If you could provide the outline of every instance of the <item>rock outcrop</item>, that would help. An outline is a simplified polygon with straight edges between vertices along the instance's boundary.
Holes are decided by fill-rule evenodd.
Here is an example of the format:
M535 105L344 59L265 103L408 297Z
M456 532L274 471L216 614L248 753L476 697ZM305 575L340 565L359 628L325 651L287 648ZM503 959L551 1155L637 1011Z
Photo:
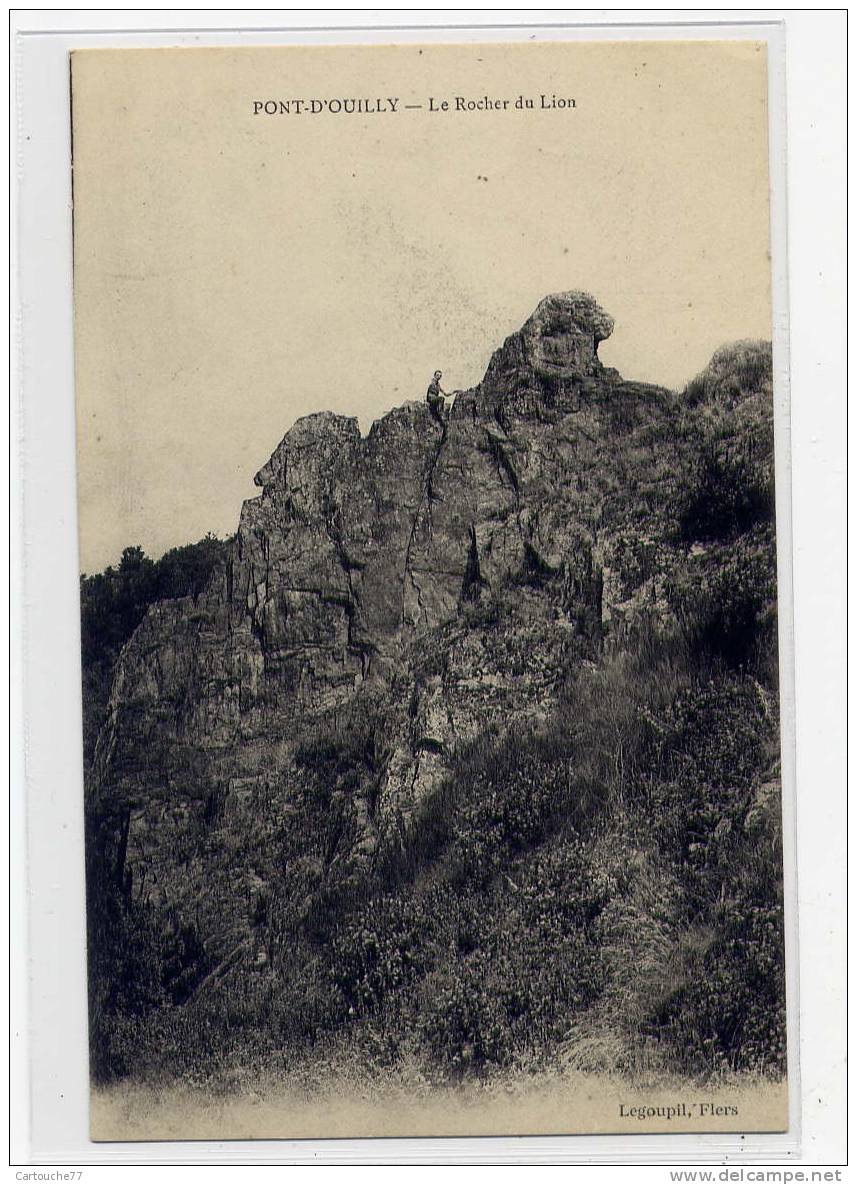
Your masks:
M230 557L201 596L154 605L121 655L90 780L91 805L112 835L116 875L131 896L187 915L220 958L252 940L254 911L276 881L277 839L317 769L353 806L349 859L371 861L379 843L404 832L414 808L442 782L455 749L481 735L543 720L569 667L622 644L635 631L673 629L682 611L681 589L704 586L723 561L719 542L683 536L678 513L703 434L715 420L723 443L740 416L742 440L755 442L755 457L772 466L769 386L708 398L702 384L694 407L665 389L625 380L598 359L598 345L614 328L611 318L584 292L550 295L494 355L481 384L458 395L442 425L421 401L396 407L362 436L356 419L324 413L298 419L255 478L261 494L244 504ZM356 784L323 758L325 737L351 727L356 716L372 721L372 751ZM330 856L320 855L311 876L323 879Z

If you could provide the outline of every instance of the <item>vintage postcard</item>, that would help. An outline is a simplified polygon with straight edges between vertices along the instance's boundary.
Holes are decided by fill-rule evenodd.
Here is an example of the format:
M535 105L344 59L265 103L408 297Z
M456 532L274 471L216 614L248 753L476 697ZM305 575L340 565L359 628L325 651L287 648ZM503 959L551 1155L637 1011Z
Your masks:
M781 1131L787 1128L766 44L755 41L642 41L320 47L86 50L72 54L75 295L88 907L89 1031L93 1139L138 1139Z

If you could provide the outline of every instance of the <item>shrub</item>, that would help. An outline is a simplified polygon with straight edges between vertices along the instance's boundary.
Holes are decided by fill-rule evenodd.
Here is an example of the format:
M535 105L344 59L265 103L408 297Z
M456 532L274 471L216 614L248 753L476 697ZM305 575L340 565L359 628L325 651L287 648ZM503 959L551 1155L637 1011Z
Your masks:
M604 988L604 974L594 922L615 887L602 881L588 863L581 846L572 840L542 853L535 861L521 861L489 892L472 892L463 930L459 926L455 953L425 981L418 1024L431 1066L443 1077L458 1077L514 1064L531 1068L547 1064L578 1014L593 1003Z
M746 1071L777 1076L786 1071L786 1027L781 904L776 900L756 904L740 898L721 906L717 937L708 948L696 973L672 994L652 1020L650 1030L663 1043L672 1047L674 1061L686 1072L710 1074L725 1070Z
M772 349L770 341L740 341L723 347L715 352L708 366L687 385L684 394L684 401L692 408L704 402L719 402L728 407L734 407L745 398L754 394L768 391L772 380Z
M668 593L684 639L692 653L722 661L730 668L769 671L771 656L776 656L776 593L774 559L770 549L764 546L757 549L750 548L722 557L714 570L707 568L700 571L695 581L680 588L671 585Z
M431 894L426 898L375 898L353 919L341 926L335 934L332 946L331 971L333 981L351 1010L360 1013L374 1013L426 968L434 918L426 916L427 910L439 904Z
M774 515L773 475L771 470L751 460L744 451L731 451L728 447L709 444L703 448L679 513L679 529L681 540L688 543L696 541L730 540L762 523L772 523Z
M679 983L651 1016L644 1028L672 1051L673 1062L684 1072L712 1073L728 1069L780 1074L785 1068L785 1006L783 969L782 864L778 830L774 844L759 841L748 822L758 784L777 753L777 721L768 718L757 688L750 678L722 677L692 686L661 719L659 752L652 751L653 830L663 854L679 876L685 909L684 927L707 927L711 937L694 961L679 969Z

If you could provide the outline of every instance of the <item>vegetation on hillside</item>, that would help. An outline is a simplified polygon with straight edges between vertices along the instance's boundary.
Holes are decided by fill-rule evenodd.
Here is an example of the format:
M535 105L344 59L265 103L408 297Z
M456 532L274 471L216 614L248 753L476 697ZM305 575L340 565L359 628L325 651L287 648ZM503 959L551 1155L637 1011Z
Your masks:
M170 549L158 560L150 559L139 546L126 546L118 564L93 575L83 574L80 579L84 729L84 762L89 765L103 720L116 660L121 650L143 618L149 606L159 600L200 595L218 563L225 557L230 540L220 539L210 533L196 543Z
M696 631L691 637L651 638L636 653L618 652L594 666L571 668L552 717L544 728L476 741L456 755L454 773L414 817L403 847L380 853L368 871L348 863L360 786L374 778L381 742L375 714L359 711L302 745L307 787L282 833L282 877L274 895L257 903L256 920L272 958L264 974L227 975L189 993L210 971L193 933L181 930L167 910L113 901L97 951L114 950L114 962L92 967L92 976L114 985L108 1023L96 1022L95 1070L106 1076L172 1077L177 1072L208 1083L227 1081L238 1066L276 1067L283 1058L352 1041L378 1070L415 1061L427 1079L448 1082L505 1068L541 1070L569 1061L582 1068L635 1071L656 1061L666 1071L707 1076L732 1070L779 1075L785 1066L779 799L759 793L778 774L776 692L759 663L731 665ZM336 874L321 881L312 870L323 859ZM727 619L745 611L719 606ZM620 1065L608 1054L619 1040Z
M287 813L264 821L273 839L275 871L252 902L255 962L235 951L215 955L187 918L129 895L92 822L89 838L91 1050L94 1079L185 1080L226 1089L242 1075L283 1071L304 1058L323 1070L347 1054L367 1072L407 1072L426 1082L446 1084L503 1073L562 1069L707 1079L741 1073L778 1077L786 1071L773 477L769 416L737 420L731 414L750 390L769 398L770 360L756 343L723 352L687 389L677 417L687 411L670 521L656 541L629 531L613 548L629 599L660 569L660 619L640 615L633 630L570 646L546 720L489 730L448 754L449 772L396 833L383 833L371 853L360 848L389 759L391 692L368 686L345 707L297 725ZM85 695L92 723L103 709L103 688L119 650L153 599L199 593L225 545L210 538L154 562L128 548L118 569L82 579ZM466 602L455 628L514 643L501 591ZM425 651L425 672L444 661L440 630ZM555 577L532 567L518 577L530 590ZM254 861L246 837L237 837L235 860Z

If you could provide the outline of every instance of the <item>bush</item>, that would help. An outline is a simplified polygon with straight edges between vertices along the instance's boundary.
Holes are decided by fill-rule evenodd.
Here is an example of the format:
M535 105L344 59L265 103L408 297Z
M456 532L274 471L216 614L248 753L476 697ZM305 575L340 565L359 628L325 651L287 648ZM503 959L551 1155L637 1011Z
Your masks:
M672 1045L675 1059L685 1071L710 1074L726 1070L778 1076L786 1072L785 1003L782 946L782 912L778 905L754 906L739 902L732 904L716 940L708 949L698 973L670 998L656 1018L656 1030L661 1041Z
M687 385L684 394L684 402L693 408L704 402L718 402L730 408L734 407L744 399L755 394L770 391L772 380L772 347L769 341L740 341L723 347L715 352L708 366Z
M752 461L744 451L730 451L728 447L709 444L703 449L679 514L679 532L683 542L731 540L762 523L772 524L774 516L774 491L772 470Z
M723 662L730 668L769 672L776 655L776 576L773 556L768 548L736 550L730 557L721 557L713 570L707 566L699 572L696 579L680 588L671 587L668 592L685 642L693 654Z
M586 860L582 847L572 840L543 851L537 859L515 865L488 897L483 893L474 893L457 934L456 957L447 959L425 982L418 1022L430 1066L442 1077L457 1077L512 1065L531 1069L549 1064L559 1042L567 1035L576 1017L600 997L605 981L595 922L615 886L602 882Z
M428 966L431 942L438 915L431 910L440 905L433 894L423 898L376 897L354 918L339 928L332 943L331 974L334 982L352 1013L375 1013Z
M774 844L758 840L749 822L757 787L777 755L777 720L768 719L758 688L751 679L728 676L698 684L679 699L661 721L659 751L651 750L653 829L665 860L671 863L679 878L685 910L684 929L708 930L709 938L694 960L677 969L678 983L643 1027L669 1049L674 1063L684 1072L709 1074L727 1070L780 1074L785 1070L785 1003L783 969L782 857L777 826Z

